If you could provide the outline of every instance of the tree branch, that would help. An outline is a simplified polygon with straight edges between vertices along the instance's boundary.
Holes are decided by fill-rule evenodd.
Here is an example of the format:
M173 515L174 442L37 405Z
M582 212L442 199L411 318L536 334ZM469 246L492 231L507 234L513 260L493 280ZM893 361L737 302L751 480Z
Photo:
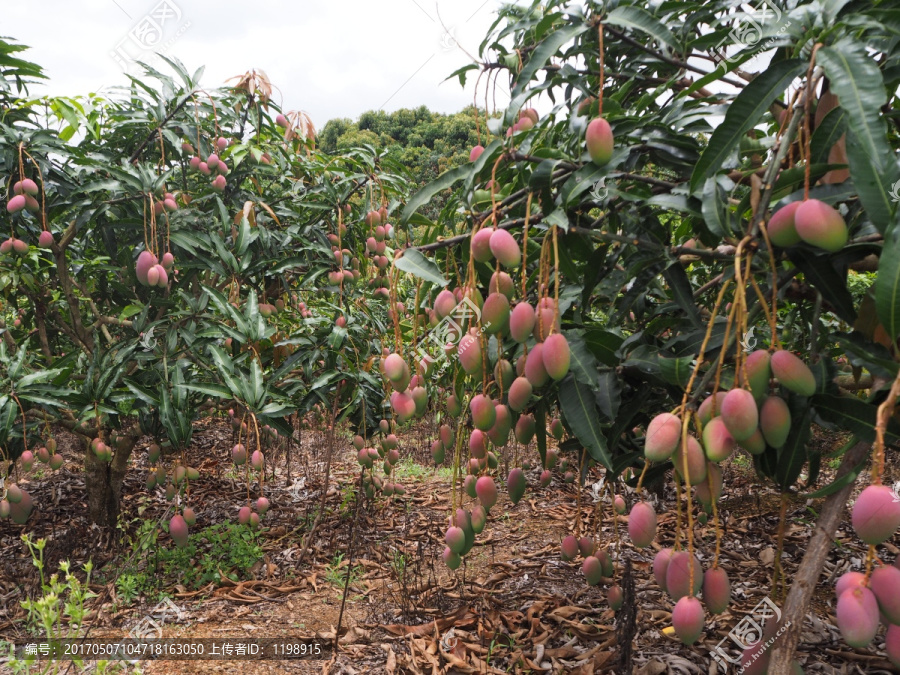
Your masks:
M150 142L159 132L184 106L192 97L193 92L190 95L186 93L183 99L162 121L157 127L153 129L135 151L129 159L129 163L136 163L140 155ZM196 150L199 152L199 148Z

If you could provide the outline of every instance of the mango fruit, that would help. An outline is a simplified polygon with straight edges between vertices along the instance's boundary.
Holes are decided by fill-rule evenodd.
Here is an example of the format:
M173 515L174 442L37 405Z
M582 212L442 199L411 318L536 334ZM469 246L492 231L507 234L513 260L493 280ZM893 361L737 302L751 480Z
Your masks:
M844 219L838 211L828 204L816 199L810 199L801 203L794 213L794 220L796 232L801 239L807 243L830 252L836 252L842 249L848 241L848 230Z
M604 119L599 117L592 120L588 125L586 130L585 137L588 153L593 163L599 166L607 165L612 157L614 146L614 136L609 123Z

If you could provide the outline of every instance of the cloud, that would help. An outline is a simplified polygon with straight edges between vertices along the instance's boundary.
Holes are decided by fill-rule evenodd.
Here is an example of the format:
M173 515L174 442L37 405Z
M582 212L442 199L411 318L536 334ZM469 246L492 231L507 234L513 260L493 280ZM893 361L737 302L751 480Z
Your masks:
M386 110L424 105L434 110L452 113L473 102L474 76L463 90L456 79L443 82L448 75L471 60L456 45L456 41L474 56L492 21L500 0L443 0L438 4L424 0L345 0L291 4L273 0L257 0L251 3L223 0L214 4L199 0L170 0L182 14L163 25L164 39L171 39L176 31L184 29L172 42L170 50L192 72L202 65L207 66L201 84L213 88L223 85L225 80L253 68L264 70L282 95L284 108L307 110L318 129L333 117L356 117L362 112L384 106ZM39 21L32 3L15 3L4 9L9 36L32 47L24 56L42 65L50 78L47 85L32 89L32 95L80 95L129 82L112 53L124 38L124 48L137 49L127 40L128 32L158 5L158 0L83 0L77 3L64 0L41 0ZM498 107L507 103L498 96Z

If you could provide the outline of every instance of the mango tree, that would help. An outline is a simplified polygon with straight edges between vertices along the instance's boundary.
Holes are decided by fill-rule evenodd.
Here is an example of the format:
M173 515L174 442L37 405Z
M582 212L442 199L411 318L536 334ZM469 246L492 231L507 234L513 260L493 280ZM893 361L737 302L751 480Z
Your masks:
M768 622L765 638L783 634L769 672L787 672L807 604L851 484L871 456L871 482L854 509L854 528L871 549L862 582L839 589L838 622L851 646L869 645L878 626L878 609L891 622L891 595L872 572L880 544L900 527L900 504L882 483L886 446L897 434L892 416L898 388L897 322L898 126L891 111L900 81L895 16L875 2L838 2L762 3L757 11L731 10L731 3L585 3L584 8L554 1L502 9L475 62L453 74L465 83L478 70L479 92L508 86L511 102L495 119L480 119L481 138L468 165L448 171L409 200L402 220L425 231L423 239L394 264L426 284L416 306L433 331L415 334L395 351L424 373L436 368L432 384L451 388L445 405L450 419L468 407L472 426L463 415L434 447L436 458L453 462L455 479L443 559L454 569L496 498L498 464L507 463L510 499L518 501L530 457L508 441L511 427L523 446L536 439L541 484L549 484L554 463L565 461L564 479L584 479L592 463L604 467L609 487L622 476L637 490L627 528L634 547L647 547L657 538L656 509L642 490L672 472L678 495L674 545L658 554L653 573L672 598L674 631L686 645L698 641L708 612L722 612L730 603L730 582L718 563L721 534L717 504L724 488L720 463L735 453L748 453L760 479L782 493L781 545L789 496L832 497L780 623ZM611 557L582 522L561 544L564 560L582 556L584 576L591 585L616 575ZM821 450L809 443L812 422L854 434L837 479L820 486ZM718 541L705 572L694 555L696 526L711 521ZM453 191L436 221L422 215L422 206L449 189ZM401 409L407 380L398 361L390 379ZM887 636L891 658L900 663L900 628L891 623ZM623 495L607 494L606 518L627 508ZM774 577L776 598L787 590L778 552ZM765 651L752 667L764 673L774 650ZM610 605L622 606L622 590L611 581ZM749 665L758 644L733 660ZM548 432L561 440L557 450L547 446ZM465 510L463 491L479 502Z

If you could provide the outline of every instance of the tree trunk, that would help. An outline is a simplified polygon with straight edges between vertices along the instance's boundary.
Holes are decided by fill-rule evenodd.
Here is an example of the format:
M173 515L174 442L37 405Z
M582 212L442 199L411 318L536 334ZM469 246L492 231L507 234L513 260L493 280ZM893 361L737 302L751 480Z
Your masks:
M92 522L102 527L116 528L120 506L122 484L127 470L131 449L123 450L115 449L111 462L102 461L88 446L85 453L85 485L87 496L89 517Z
M841 520L843 509L855 484L854 480L827 498L817 520L814 533L807 546L806 552L795 577L791 580L791 588L783 608L782 623L789 626L776 643L768 670L769 675L788 675L791 671L791 663L799 638L810 600L817 586L826 557L833 545L835 531ZM847 451L837 473L837 478L844 476L867 455L871 447L870 443L860 441Z

